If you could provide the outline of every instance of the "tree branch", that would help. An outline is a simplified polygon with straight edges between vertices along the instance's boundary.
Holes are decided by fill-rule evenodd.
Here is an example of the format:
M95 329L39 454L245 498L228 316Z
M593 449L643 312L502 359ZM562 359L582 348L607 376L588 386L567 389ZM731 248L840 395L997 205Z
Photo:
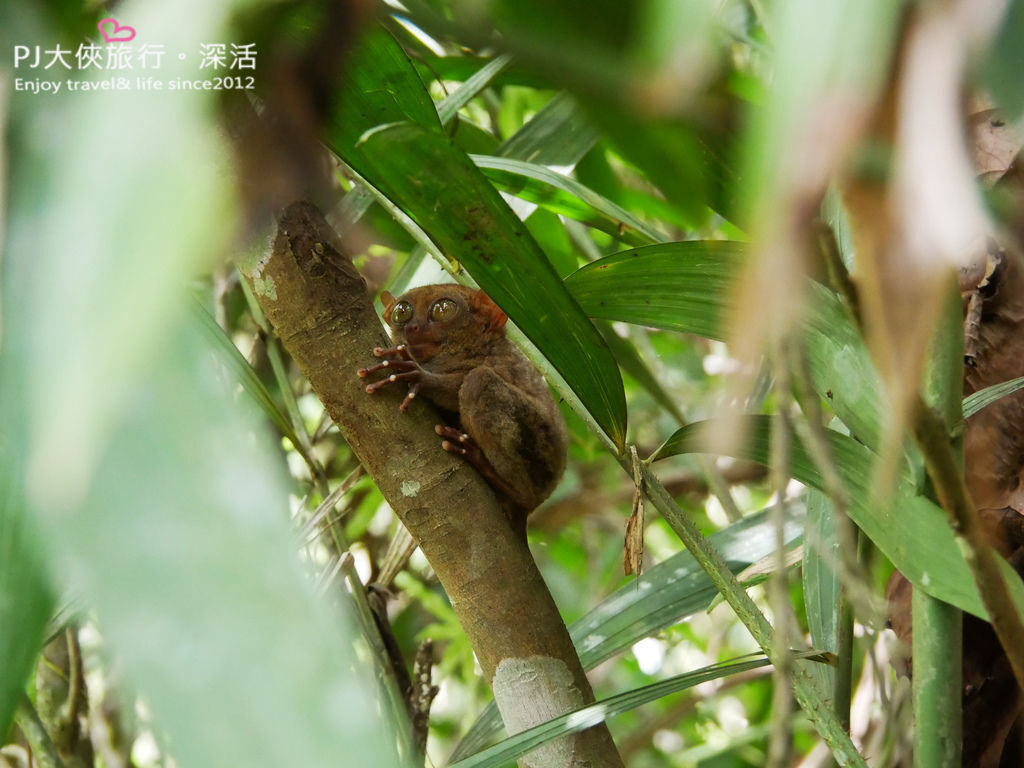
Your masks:
M395 390L368 396L355 370L373 362L371 350L387 341L361 278L320 212L311 203L294 203L282 214L272 251L254 264L240 265L268 319L381 492L422 549L446 591L489 682L509 733L514 733L595 700L560 614L525 545L515 536L488 485L470 465L442 450L433 428L440 420L432 406L420 397L404 415L397 410L403 394ZM622 765L605 724L546 744L520 760L523 766L587 765L599 768Z

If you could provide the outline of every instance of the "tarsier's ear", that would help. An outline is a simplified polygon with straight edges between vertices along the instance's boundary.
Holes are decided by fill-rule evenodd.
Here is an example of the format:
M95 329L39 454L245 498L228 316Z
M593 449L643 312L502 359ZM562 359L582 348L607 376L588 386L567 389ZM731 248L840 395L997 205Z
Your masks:
M507 320L507 316L483 291L478 291L473 295L472 304L473 316L481 326L484 332L494 331L504 326Z
M384 309L382 317L390 326L390 317L396 301L393 295L386 290L381 292L381 299Z

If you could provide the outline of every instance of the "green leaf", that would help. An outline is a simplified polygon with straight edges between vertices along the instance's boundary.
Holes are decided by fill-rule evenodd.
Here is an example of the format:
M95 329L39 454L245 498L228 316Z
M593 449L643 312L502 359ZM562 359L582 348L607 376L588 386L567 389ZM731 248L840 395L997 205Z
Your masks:
M408 121L440 135L442 126L435 106L407 55L395 39L384 28L376 27L359 38L359 42L346 61L345 77L341 78L327 125L324 140L333 151L347 160L351 158L351 150L365 131L380 124Z
M580 731L635 708L708 681L766 666L770 663L766 657L759 656L746 661L729 661L672 677L656 683L612 696L524 731L468 758L452 764L449 768L498 768L539 746L560 736ZM795 658L813 658L822 656L818 651L793 653Z
M291 441L294 446L301 446L300 441L289 420L281 411L270 394L248 362L210 314L196 299L191 304L194 316L222 363L226 365L245 391L269 418L283 435Z
M837 653L837 608L839 593L839 546L836 534L834 509L828 497L817 489L809 489L806 496L807 512L802 577L808 624L814 647Z
M18 183L11 184L3 265L4 319L2 402L24 418L25 427L11 435L4 417L2 438L25 463L15 464L31 524L56 591L71 588L101 625L104 643L123 671L127 690L140 692L180 765L328 765L341 754L359 765L396 765L395 744L381 720L365 659L357 660L353 624L339 606L317 598L306 567L299 560L290 520L289 480L280 455L246 397L240 399L188 309L185 283L221 259L239 225L236 192L222 170L229 153L215 127L213 93L173 99L131 91L96 99L58 98L15 110L10 156ZM196 50L197 40L223 39L230 4L216 0L182 10L137 7L131 22L160 33L169 50ZM31 544L19 544L19 555L0 566L24 565L25 600L36 602ZM32 642L36 629L29 619L22 642ZM118 173L110 173L110 157L119 157ZM47 141L32 139L47 124Z
M432 130L442 131L442 123L438 112L423 83L404 50L386 29L377 25L361 37L346 59L346 76L340 80L326 125L324 141L335 154L342 156L348 153L365 131L379 123L411 121ZM339 232L345 232L370 208L374 200L372 193L358 185L346 194L332 223Z
M266 441L254 446L257 423L244 414L210 362L206 331L197 324L162 333L160 359L132 378L127 406L117 421L87 495L70 515L48 506L33 510L44 525L55 561L97 613L105 634L134 685L142 692L173 741L175 754L184 765L289 764L289 760L325 765L341 748L358 765L398 765L376 706L364 662L357 666L352 620L318 599L297 557L289 526L287 493L278 456L273 458ZM273 745L252 741L252 729L274 733ZM197 702L196 685L219 694ZM315 716L304 707L319 701Z
M561 219L555 214L542 208L535 208L529 215L522 219L529 232L560 276L570 274L578 268L580 262L577 252Z
M996 100L1006 111L1009 121L1015 122L1024 111L1024 97L1020 85L1020 74L1024 69L1024 5L1020 2L1010 2L996 38L986 51L981 68L982 82Z
M856 438L871 447L877 446L880 438L883 408L882 399L883 387L859 332L848 309L834 293L818 283L811 282L804 336L805 351L813 387Z
M692 222L684 216L669 202L654 189L640 190L623 184L618 173L613 169L608 159L609 151L605 142L600 142L574 167L574 177L585 185L628 210L634 214L642 214L648 218L660 221L664 225L671 225L684 230L691 226Z
M1019 377L1011 380L987 387L964 398L963 403L963 418L967 419L974 415L987 406L1004 397L1024 388L1024 377Z
M449 132L455 146L468 154L472 153L490 155L496 153L501 145L499 139L487 130L468 119L458 115L451 125Z
M694 227L706 223L711 208L727 219L735 221L738 214L735 196L741 185L728 157L727 137L702 136L689 126L673 120L640 120L633 116L627 117L622 113L604 112L600 118L591 113L595 120L606 132L608 141L621 156L641 170Z
M441 102L437 107L437 112L442 125L448 125L458 112L462 108L492 82L494 78L507 68L511 62L511 57L507 55L500 55L482 67L470 77L456 90Z
M487 57L470 55L456 56L438 55L421 44L417 38L416 43L420 49L413 60L421 80L425 83L435 80L464 82L494 59ZM551 85L541 77L520 67L513 66L506 69L497 76L491 84L496 88L512 85L539 88L547 88ZM402 39L408 39L403 34Z
M0 304L3 308L3 352L0 356L0 745L5 744L10 725L44 640L44 633L55 603L47 568L46 547L25 497L24 478L26 455L24 443L29 414L21 394L27 389L25 359L32 344L31 324L16 297L24 295L10 247L5 256L0 284ZM58 482L64 467L50 466L50 482Z
M858 526L914 585L931 595L982 618L988 618L973 579L941 509L923 497L916 495L908 470L901 474L892 503L884 507L873 501L871 483L877 457L870 449L850 437L831 430L826 430L831 456L849 495L849 515ZM770 451L770 431L774 418L765 416L747 416L742 423L749 439L736 452L736 457L767 464ZM702 437L704 430L715 429L714 422L697 422L678 430L649 460L654 461L676 454L705 452ZM789 461L792 477L821 491L826 490L818 468L799 441L795 439ZM1003 571L1017 605L1024 604L1024 585L1007 564Z
M582 308L591 317L620 321L722 339L724 334L722 325L732 284L748 246L742 243L721 241L688 241L653 245L617 253L583 267L565 280L566 284Z
M586 265L565 279L567 285L588 316L701 335L722 341L726 335L723 323L731 307L733 285L749 249L745 243L726 241L687 241L661 244L624 251ZM881 386L868 353L846 307L837 296L820 284L809 281L809 298L804 340L813 385L851 432L868 445L877 445L882 413Z
M571 168L590 150L599 138L599 134L575 101L567 93L558 93L509 139L503 143L498 153L503 157L529 162L537 165Z
M611 440L620 450L624 444L626 418L624 393L615 360L597 330L578 307L546 257L523 225L465 154L454 148L447 139L410 124L382 127L367 134L356 149L361 163L372 170L372 183L391 200L402 208L448 257L462 264L487 294L501 306L532 343L548 358Z
M340 234L346 233L370 208L374 201L374 195L365 186L357 185L344 195L340 203L332 214L332 224Z
M503 191L542 206L549 210L587 224L630 244L641 245L667 241L668 237L647 225L624 209L571 178L543 166L505 158L479 155L470 156L485 175Z

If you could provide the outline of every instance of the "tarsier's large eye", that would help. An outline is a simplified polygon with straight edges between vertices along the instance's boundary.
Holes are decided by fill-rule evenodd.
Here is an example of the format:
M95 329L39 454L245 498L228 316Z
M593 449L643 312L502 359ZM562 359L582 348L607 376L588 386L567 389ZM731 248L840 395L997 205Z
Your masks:
M408 301L401 301L396 304L392 310L391 317L392 323L396 325L403 325L410 321L414 313L412 304Z
M447 298L441 298L433 303L430 309L430 318L432 321L439 322L450 320L455 316L458 310L458 306L455 301Z

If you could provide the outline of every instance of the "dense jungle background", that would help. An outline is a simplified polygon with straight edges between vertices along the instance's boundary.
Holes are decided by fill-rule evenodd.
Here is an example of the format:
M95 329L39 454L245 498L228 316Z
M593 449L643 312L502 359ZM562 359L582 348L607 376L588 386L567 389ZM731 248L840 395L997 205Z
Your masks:
M1024 16L1021 3L995 0L643 0L215 0L168 3L7 0L0 10L0 243L0 766L616 766L1021 766L1024 665L1024 496L1023 188L1020 168ZM368 396L355 373L385 341L380 294L447 280L482 287L508 316L510 332L550 383L571 431L568 468L556 491L530 518L528 550L509 532L487 485L462 460L440 449L429 404L398 412L402 392Z

